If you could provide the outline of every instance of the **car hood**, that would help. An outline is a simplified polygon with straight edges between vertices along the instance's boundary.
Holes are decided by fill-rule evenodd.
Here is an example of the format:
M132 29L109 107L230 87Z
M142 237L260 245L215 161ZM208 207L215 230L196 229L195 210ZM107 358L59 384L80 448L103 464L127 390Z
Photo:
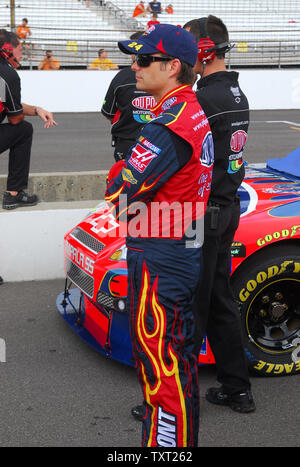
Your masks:
M246 172L244 180L238 192L241 202L241 217L257 214L264 211L276 210L276 212L280 211L290 213L287 217L300 214L300 178L279 172L271 169L262 164L258 165L253 165L246 166Z

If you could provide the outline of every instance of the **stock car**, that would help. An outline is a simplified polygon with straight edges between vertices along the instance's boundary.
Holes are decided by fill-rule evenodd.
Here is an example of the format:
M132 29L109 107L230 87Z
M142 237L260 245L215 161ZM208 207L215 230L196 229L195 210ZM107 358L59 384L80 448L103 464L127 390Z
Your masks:
M240 312L245 351L250 369L262 375L292 375L300 372L300 147L282 159L269 159L264 166L247 165L245 178L239 190L241 205L241 219L231 249L232 265L231 284ZM56 302L59 313L77 334L96 350L108 357L128 365L134 365L129 330L128 310L126 305L127 283L126 245L124 236L114 236L118 224L105 203L101 203L85 218L65 235L64 242L66 277L64 290L58 295ZM205 337L199 356L199 364L212 364L216 361Z

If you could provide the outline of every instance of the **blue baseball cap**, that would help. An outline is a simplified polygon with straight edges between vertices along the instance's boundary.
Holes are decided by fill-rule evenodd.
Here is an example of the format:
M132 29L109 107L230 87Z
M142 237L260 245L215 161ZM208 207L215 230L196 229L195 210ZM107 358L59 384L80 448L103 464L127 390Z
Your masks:
M135 40L118 41L118 47L123 53L130 54L147 54L162 53L171 56L189 64L189 65L194 66L196 62L198 52L197 47L197 43L193 36L187 31L179 26L167 24L159 24L151 26L142 36Z

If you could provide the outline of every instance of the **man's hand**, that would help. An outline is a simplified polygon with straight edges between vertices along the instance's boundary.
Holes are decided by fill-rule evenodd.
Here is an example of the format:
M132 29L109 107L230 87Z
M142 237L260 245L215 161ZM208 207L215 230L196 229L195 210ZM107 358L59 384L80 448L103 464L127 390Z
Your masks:
M36 107L36 115L38 115L45 123L44 128L46 128L46 129L52 126L56 126L58 125L56 121L54 120L53 115L52 113L42 108L38 107Z
M54 119L53 118L53 114L50 112L40 107L37 107L22 103L23 109L23 114L26 116L39 116L45 123L44 128L48 128L52 126L56 126L58 125Z

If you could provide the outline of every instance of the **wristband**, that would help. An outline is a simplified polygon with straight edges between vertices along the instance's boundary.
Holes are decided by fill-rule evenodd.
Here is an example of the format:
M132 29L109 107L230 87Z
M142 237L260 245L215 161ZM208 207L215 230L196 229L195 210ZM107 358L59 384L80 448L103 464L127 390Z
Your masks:
M37 107L35 107L34 113L37 117L38 115Z

